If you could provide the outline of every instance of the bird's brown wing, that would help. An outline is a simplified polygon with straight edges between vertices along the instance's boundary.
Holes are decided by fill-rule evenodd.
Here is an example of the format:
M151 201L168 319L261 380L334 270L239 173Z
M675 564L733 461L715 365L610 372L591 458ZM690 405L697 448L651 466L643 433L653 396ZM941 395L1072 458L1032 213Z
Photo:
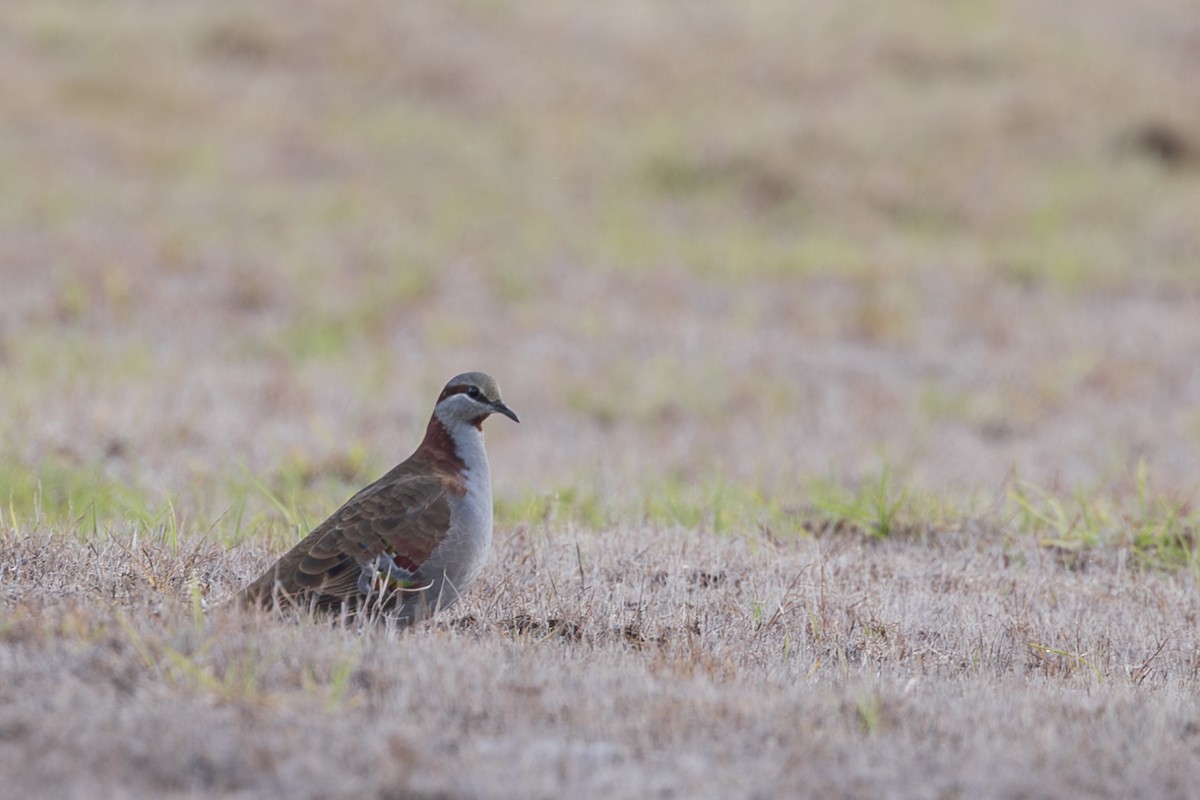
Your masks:
M398 468L354 496L286 554L243 592L243 601L252 604L269 605L278 600L294 603L304 603L314 600L320 605L329 605L361 597L359 582L363 565L386 554L399 569L413 574L415 584L421 580L420 567L441 542L450 524L449 490L443 478L429 474L416 474Z

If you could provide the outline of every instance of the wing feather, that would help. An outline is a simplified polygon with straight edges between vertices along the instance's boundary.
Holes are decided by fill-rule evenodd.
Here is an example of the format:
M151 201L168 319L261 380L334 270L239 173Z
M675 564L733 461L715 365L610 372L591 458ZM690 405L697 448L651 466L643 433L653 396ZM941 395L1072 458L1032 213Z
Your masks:
M382 557L392 559L401 574L411 573L414 584L426 582L419 569L441 542L450 526L450 509L447 486L441 477L397 469L355 495L280 559L275 565L245 590L244 599L261 604L271 604L276 598L302 604L314 600L320 605L334 605L363 598L359 580L365 566Z

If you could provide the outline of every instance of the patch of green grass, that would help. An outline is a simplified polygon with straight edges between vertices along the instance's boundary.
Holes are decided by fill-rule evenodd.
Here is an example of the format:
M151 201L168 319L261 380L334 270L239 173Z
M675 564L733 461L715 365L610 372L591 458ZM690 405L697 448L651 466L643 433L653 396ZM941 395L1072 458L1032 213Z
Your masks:
M527 492L516 498L496 497L494 514L497 524L511 526L536 522L541 524L558 525L570 524L589 529L599 529L615 521L613 504L606 501L595 488L579 486L562 486L548 491Z
M354 317L348 314L328 314L313 316L306 315L299 318L281 334L281 343L285 351L293 358L299 361L304 361L336 358L351 348L358 339L359 331Z
M274 471L264 476L243 474L228 481L224 492L225 510L211 527L229 544L236 544L249 535L270 537L290 546L299 537L307 533L370 479L373 473L367 461L368 448L364 442L356 442L325 459L316 460L307 452L295 449L285 457ZM319 500L322 507L312 514Z
M116 529L130 530L151 538L174 552L192 531L206 529L209 523L200 519L192 519L167 495L109 477L99 464L80 465L61 458L47 458L35 467L10 460L0 464L0 485L7 494L2 497L4 522L14 532L45 528L71 533L83 541L98 542L109 538Z
M1196 509L1191 499L1155 494L1150 487L1145 460L1139 462L1135 477L1136 505L1124 517L1125 531L1134 550L1141 558L1156 566L1181 566L1200 567L1200 510Z
M1020 283L1031 286L1046 286L1070 292L1123 284L1131 278L1130 263L1144 263L1132 246L1142 238L1136 227L1160 212L1166 197L1178 198L1173 202L1187 202L1177 187L1133 163L1105 161L1069 164L1058 168L1048 168L1031 177L1030 195L1011 228L1022 233L996 242L1001 271ZM1166 252L1144 277L1160 281L1180 276L1178 255Z
M644 475L631 485L612 490L602 489L596 481L583 480L545 492L530 492L512 499L500 497L496 499L496 520L499 525L511 526L532 522L575 525L595 530L624 523L680 528L725 535L763 535L770 538L832 533L856 533L877 538L945 530L989 512L995 500L975 492L935 493L900 484L886 467L876 475L848 485L827 479L777 483L771 490L754 480L731 480L718 472L700 476L670 475Z
M13 348L11 370L22 378L10 388L19 394L39 385L77 383L83 380L107 381L120 380L139 380L152 378L160 362L147 341L122 341L119 345L98 347L95 334L84 325L67 325L54 328L53 333L26 337L19 348ZM68 323L79 321L92 312L97 295L90 287L69 277L64 284L62 302L67 305L61 310ZM73 299L77 293L82 293L83 299Z
M918 401L922 417L929 422L952 421L968 421L976 417L974 398L969 392L949 386L938 379L924 382L921 388Z
M920 518L913 513L908 488L895 486L889 469L885 467L876 478L863 481L853 488L847 488L828 481L815 482L809 487L810 502L822 515L823 527L835 530L846 526L861 530L874 537L886 538L899 532L912 531L921 525Z
M291 315L290 322L279 333L274 344L296 361L325 360L337 358L352 349L372 349L387 332L390 324L430 294L436 286L437 276L434 262L415 251L396 244L383 243L372 246L358 255L364 260L353 284L354 292L345 297L339 296L345 287L330 285L322 267L297 266L296 281L310 287L308 301Z
M101 466L75 464L65 459L47 458L34 467L11 459L0 462L0 484L6 520L13 530L46 525L70 527L82 534L97 531L104 522L123 516L132 507L140 507L142 503L129 488L122 486L105 475Z
M86 541L103 541L121 531L133 531L165 546L172 552L194 537L216 536L229 547L237 544L250 534L276 537L288 544L310 529L313 521L305 509L314 498L329 498L329 511L345 498L363 481L366 448L361 445L350 448L342 458L320 465L301 454L293 454L276 473L261 481L242 477L219 481L213 490L200 495L177 497L109 477L100 464L78 464L63 458L47 458L34 466L11 460L0 462L0 507L4 527L16 532L47 528L69 533Z
M1151 488L1146 463L1141 461L1132 477L1133 487L1132 497L1122 497L1109 492L1081 488L1066 496L1019 480L1009 491L1009 502L1015 511L1018 528L1026 534L1037 536L1042 545L1070 553L1075 553L1100 546L1127 547L1142 564L1157 568L1200 567L1200 510L1196 509L1191 499L1159 494Z
M715 422L720 420L734 403L735 386L717 361L683 360L663 351L637 360L621 360L612 365L608 380L602 383L588 381L569 386L564 391L567 407L604 425L612 424L619 420L663 424L684 415L699 415ZM759 377L755 391L766 392L786 389L786 382L763 375Z
M876 691L865 694L861 694L854 699L855 720L858 728L864 735L871 735L879 732L883 723L883 706L881 697Z
M548 492L530 492L514 499L496 498L496 523L508 526L532 522L556 525L569 524L595 530L625 522L663 527L679 527L729 535L749 534L794 535L802 532L802 519L797 507L788 504L783 498L769 495L752 483L731 482L718 474L692 480L681 476L644 476L636 482L636 491L608 491L584 481L576 485L565 485Z
M850 232L829 228L816 221L798 226L794 220L777 223L768 218L741 213L739 207L717 202L710 198L703 202L688 198L670 205L636 194L620 193L602 203L581 244L585 258L631 274L639 274L663 264L680 265L700 277L736 284L751 280L805 276L817 274L856 275L878 272L869 246ZM648 219L660 220L657 224L647 224Z
M730 225L725 235L716 241L690 234L679 239L679 257L698 275L734 282L771 278L819 275L855 276L874 273L873 260L866 248L839 232L810 229L788 235L764 229L760 226L748 223L741 225Z
M659 525L677 526L723 534L739 534L767 532L773 535L794 534L801 530L799 516L774 497L764 494L760 488L750 483L731 482L718 473L696 481L674 476L659 480L645 480L640 483L642 489L641 510L644 521Z
M1079 489L1072 497L1066 497L1024 481L1017 481L1009 491L1008 496L1017 513L1018 527L1022 532L1038 536L1041 544L1066 549L1095 546L1099 544L1107 526L1115 516L1114 505L1106 498L1094 497Z

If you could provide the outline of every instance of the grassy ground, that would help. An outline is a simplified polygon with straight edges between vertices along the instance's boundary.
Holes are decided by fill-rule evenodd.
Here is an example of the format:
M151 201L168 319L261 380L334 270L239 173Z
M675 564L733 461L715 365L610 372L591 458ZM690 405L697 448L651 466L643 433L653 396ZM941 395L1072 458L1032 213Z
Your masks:
M1039 3L563 3L315 3L9 2L0 40L0 638L0 771L14 793L43 796L718 797L1187 796L1200 777L1200 658L1196 487L1200 464L1200 85L1200 23L1186 0L1049 6ZM497 550L470 600L419 631L282 623L231 609L222 602L322 516L413 448L441 383L466 368L492 372L524 423L488 426L497 500Z

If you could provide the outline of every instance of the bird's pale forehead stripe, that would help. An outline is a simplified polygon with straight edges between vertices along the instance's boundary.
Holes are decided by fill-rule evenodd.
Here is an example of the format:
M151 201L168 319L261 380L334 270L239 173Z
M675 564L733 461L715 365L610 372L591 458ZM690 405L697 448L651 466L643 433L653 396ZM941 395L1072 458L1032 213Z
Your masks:
M495 400L499 399L500 392L495 380L485 373L464 373L453 378L444 388L438 399L438 403L451 396L468 392L472 388L479 389L488 400Z

